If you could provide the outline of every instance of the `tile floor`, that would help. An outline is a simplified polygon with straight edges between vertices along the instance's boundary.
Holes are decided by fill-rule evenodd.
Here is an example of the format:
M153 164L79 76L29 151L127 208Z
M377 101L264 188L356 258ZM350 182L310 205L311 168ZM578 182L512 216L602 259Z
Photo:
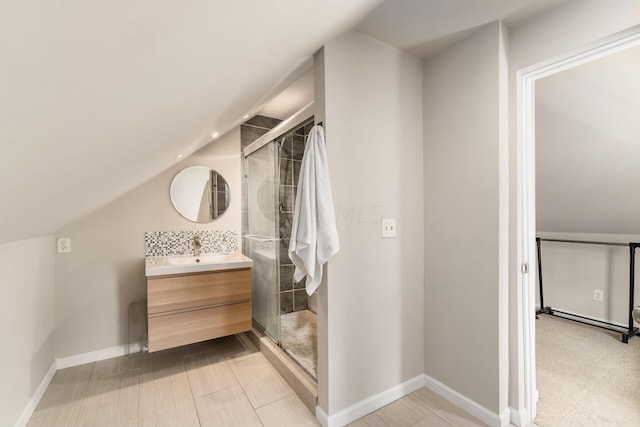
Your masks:
M462 427L485 426L483 423L433 392L425 388L422 388L350 424L351 427L443 427L458 426Z
M28 427L52 427L91 426L128 427L151 426L155 427L226 426L249 427L290 427L319 426L318 422L285 382L261 354L246 339L232 336L136 357L121 357L60 370L56 374L31 418ZM481 422L426 388L422 388L350 424L354 427L484 426Z
M250 345L232 336L206 342L136 357L121 357L60 370L56 374L29 422L28 427L45 426L83 426L136 427L140 426L167 427L211 426L266 427L287 427L318 426L317 421L264 357Z

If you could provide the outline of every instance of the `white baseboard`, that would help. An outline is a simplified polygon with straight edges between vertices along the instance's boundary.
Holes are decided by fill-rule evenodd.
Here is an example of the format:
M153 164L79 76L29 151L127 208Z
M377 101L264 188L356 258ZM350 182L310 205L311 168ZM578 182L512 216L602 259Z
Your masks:
M389 389L360 401L331 416L327 415L320 407L316 407L316 417L323 427L341 427L354 421L422 387L428 388L440 396L492 427L508 427L512 414L510 408L507 408L499 415L491 411L474 401L425 374L422 374Z
M424 382L423 375L419 375L387 390L360 401L344 409L333 415L329 416L319 407L316 408L316 417L323 427L342 427L398 399L424 386Z
M499 416L500 426L502 427L506 427L510 425L511 408L507 406Z
M499 415L493 412L481 405L447 386L435 379L424 374L425 386L434 392L480 420L492 427L506 427L509 423L509 409L507 408Z
M329 420L327 414L322 410L320 406L316 406L316 418L323 427L328 427L329 423Z
M510 407L510 421L514 426L521 427L527 425L532 422L532 421L528 412L526 409L519 410L512 407Z
M62 369L70 367L77 366L89 363L126 355L127 353L127 346L123 345L120 345L96 351L60 358L56 358L57 369Z
M20 417L16 422L15 427L23 427L27 425L36 408L57 370L81 365L125 355L127 350L127 346L121 345L97 351L55 359L23 411Z
M21 415L16 422L15 427L25 427L28 423L42 397L54 376L57 369L55 360L54 360L41 382L36 389L33 395L24 409Z

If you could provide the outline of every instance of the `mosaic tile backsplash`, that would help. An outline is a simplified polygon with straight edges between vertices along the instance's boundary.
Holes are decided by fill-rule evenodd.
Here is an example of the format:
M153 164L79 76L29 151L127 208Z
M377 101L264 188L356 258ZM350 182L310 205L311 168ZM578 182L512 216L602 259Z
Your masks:
M237 232L232 230L223 231L215 230L207 231L171 231L149 232L145 232L145 256L154 256L185 255L192 254L194 249L194 237L199 236L201 243L201 253L229 253L238 251L238 239Z

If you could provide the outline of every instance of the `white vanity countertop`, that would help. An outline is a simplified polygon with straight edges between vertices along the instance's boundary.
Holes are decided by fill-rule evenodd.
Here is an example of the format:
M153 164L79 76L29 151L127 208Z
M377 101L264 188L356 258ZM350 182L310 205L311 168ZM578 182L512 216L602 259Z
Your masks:
M221 254L201 254L200 256L186 255L158 256L145 257L145 273L147 277L198 272L246 268L252 267L253 261L241 253L225 253Z

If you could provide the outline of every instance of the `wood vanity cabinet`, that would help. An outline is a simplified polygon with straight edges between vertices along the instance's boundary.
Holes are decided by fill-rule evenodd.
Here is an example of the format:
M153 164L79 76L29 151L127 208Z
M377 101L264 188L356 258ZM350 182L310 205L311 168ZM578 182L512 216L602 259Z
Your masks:
M148 332L149 352L157 351L247 331L251 330L252 319L251 296L251 268L147 277Z

